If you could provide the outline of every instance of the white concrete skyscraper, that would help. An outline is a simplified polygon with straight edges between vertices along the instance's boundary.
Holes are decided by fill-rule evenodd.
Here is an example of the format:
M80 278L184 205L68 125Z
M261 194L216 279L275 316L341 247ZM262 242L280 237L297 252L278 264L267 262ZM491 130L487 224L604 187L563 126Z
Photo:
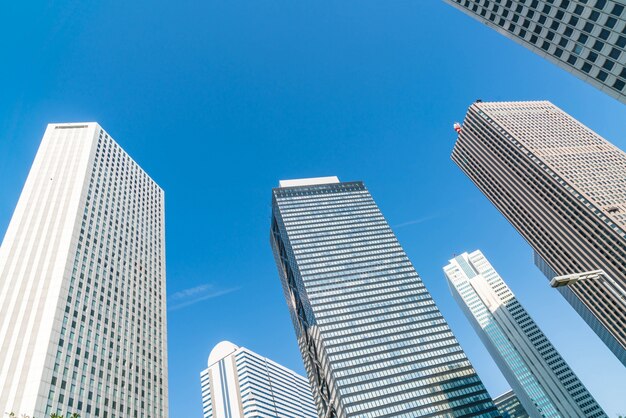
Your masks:
M162 418L168 415L165 278L164 193L158 186L97 123L49 124L0 248L0 414L11 412L41 418L52 413L78 413L83 418L95 417L114 418Z
M523 307L499 275L480 251L475 251L469 254L465 253L454 258L444 269L452 294L483 342L530 417L558 417L565 418L576 417L583 418L606 417L604 412Z
M239 347L227 341L223 341L214 347L208 359L208 368L201 373L203 412L204 418L246 418L269 417L294 418L318 418L308 380L296 373L243 347Z
M489 395L366 187L361 181L341 182L335 177L280 181L280 187L273 189L271 242L279 274L317 406L320 418L377 417L495 417L499 415Z

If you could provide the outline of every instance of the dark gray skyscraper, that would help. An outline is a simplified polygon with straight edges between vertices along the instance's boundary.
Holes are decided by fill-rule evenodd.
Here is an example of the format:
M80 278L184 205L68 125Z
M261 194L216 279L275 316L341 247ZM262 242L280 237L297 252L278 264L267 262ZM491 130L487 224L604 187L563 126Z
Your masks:
M280 187L273 190L271 242L281 280L320 417L392 416L397 417L436 416L471 416L494 417L499 415L487 392L370 194L362 182L340 182L336 177L280 181Z
M626 103L626 24L625 4L623 0L587 0L583 1L561 0L443 0L515 41L621 101Z
M470 107L451 157L532 246L535 251L535 263L549 279L564 275L601 270L602 274L591 280L583 280L559 289L570 303L622 362L626 362L626 154L550 103L544 102L475 103Z

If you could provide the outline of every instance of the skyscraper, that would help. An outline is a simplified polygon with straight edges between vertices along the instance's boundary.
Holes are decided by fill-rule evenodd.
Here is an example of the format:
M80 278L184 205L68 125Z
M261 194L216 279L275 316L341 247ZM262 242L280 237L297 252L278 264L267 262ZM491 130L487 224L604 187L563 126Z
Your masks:
M526 411L533 417L577 417L584 418L607 417L601 408L529 315L499 275L480 251L475 251L470 254L465 253L452 259L444 269L452 294L485 345Z
M493 1L471 0L445 0L445 1L497 31L522 45L622 102L626 103L626 18L625 3L620 0L596 0L582 1L560 0L521 0Z
M493 417L499 415L483 385L367 189L362 182L341 182L335 177L280 181L280 187L273 189L271 232L271 242L282 284L320 417L452 415Z
M519 102L487 103L477 102L470 107L451 157L530 244L535 252L535 262L548 278L602 269L612 280L585 280L559 289L568 301L622 362L626 365L626 307L624 299L626 284L626 154L549 102Z
M512 390L511 390L493 399L495 404L502 416L502 418L529 418L529 416L521 404L519 400Z
M208 368L201 373L202 394L204 418L239 418L274 417L297 418L316 418L317 414L308 380L296 373L243 347L239 347L227 341L223 341L214 347L208 359Z
M164 194L157 185L98 124L94 123L48 125L0 249L0 412L42 418L53 413L78 413L82 417L134 418L163 417L168 416L164 227Z

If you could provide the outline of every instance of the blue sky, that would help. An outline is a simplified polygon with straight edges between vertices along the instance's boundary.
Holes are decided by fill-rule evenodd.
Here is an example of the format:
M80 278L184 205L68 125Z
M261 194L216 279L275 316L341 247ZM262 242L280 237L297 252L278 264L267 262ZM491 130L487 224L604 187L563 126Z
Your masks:
M550 100L624 150L625 106L438 0L331 2L178 0L125 1L113 0L105 2L56 1L6 2L0 7L0 174L0 236L4 234L44 130L48 122L98 121L166 191L170 416L176 418L201 416L199 375L214 344L226 338L301 372L303 368L269 245L271 189L279 179L336 175L343 180L364 180L493 396L509 388L449 293L441 269L455 253L481 249L609 415L626 414L626 371L533 265L531 249L452 162L449 157L455 138L451 123L462 118L473 100Z

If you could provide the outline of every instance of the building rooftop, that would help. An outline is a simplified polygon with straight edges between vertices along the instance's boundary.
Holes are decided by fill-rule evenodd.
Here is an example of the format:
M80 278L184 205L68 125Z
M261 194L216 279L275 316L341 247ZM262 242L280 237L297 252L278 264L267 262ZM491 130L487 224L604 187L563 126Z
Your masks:
M222 341L215 346L211 352L208 359L208 365L209 367L213 364L217 362L231 354L236 351L239 347L232 343L228 341Z
M337 176L330 176L326 177L305 178L301 179L279 180L279 188L290 187L306 186L315 185L339 183L340 182Z

